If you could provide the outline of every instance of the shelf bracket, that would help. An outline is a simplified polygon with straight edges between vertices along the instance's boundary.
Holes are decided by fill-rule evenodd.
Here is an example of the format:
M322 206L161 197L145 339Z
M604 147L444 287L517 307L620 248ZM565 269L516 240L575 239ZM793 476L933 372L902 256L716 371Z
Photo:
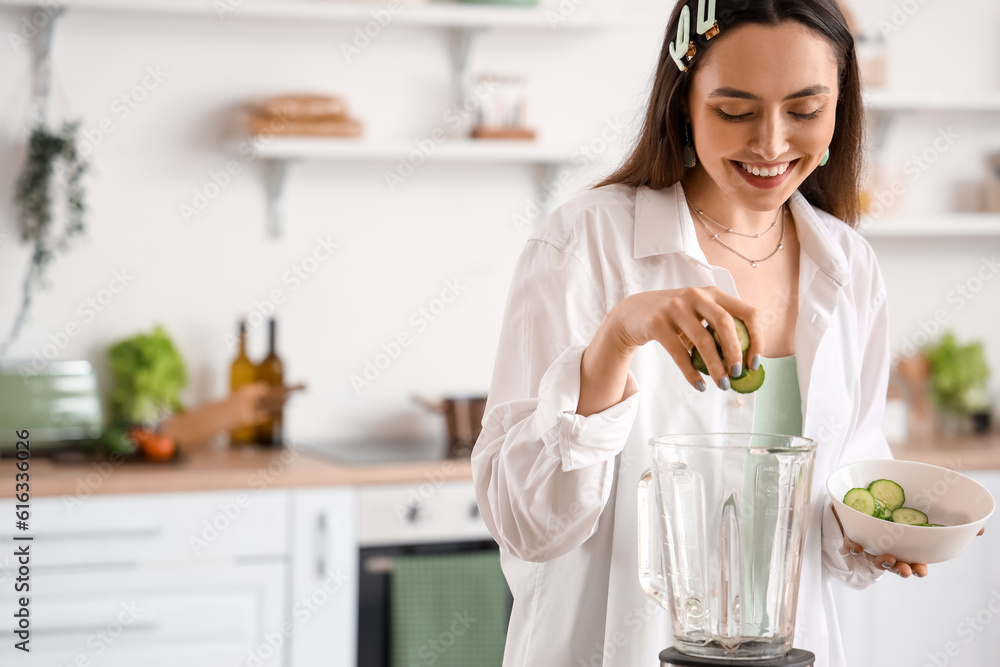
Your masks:
M553 185L558 179L562 164L555 162L539 163L536 168L536 200L540 212L537 224L543 224L555 209L555 196L552 191L558 190Z
M283 234L286 221L286 186L288 165L293 160L285 159L274 159L268 161L268 172L267 176L268 184L268 231L271 238L280 238Z
M484 28L462 27L456 27L451 30L452 36L451 40L452 84L456 103L461 103L466 95L466 88L471 50L474 36L484 31Z
M871 125L871 138L873 150L876 160L879 160L884 152L892 127L897 123L899 115L903 111L890 109L877 109L869 112L869 116L872 120Z

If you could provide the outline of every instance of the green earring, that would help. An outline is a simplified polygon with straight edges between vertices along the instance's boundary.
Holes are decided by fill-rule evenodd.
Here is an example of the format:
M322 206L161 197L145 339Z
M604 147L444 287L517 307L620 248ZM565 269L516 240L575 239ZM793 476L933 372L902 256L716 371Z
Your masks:
M828 163L830 156L830 150L831 149L827 148L820 161L818 166L824 166Z

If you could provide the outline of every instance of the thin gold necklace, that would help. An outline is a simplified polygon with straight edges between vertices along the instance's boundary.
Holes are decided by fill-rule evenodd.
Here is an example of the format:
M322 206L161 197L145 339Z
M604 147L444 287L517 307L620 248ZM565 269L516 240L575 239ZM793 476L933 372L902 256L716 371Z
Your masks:
M701 213L696 208L697 215L695 216L702 225L711 236L713 238L726 248L738 256L750 263L753 268L756 268L758 264L771 258L779 251L783 248L784 220L784 204L779 210L779 217L781 221L781 230L778 245L772 252L763 258L755 259L748 257L726 243L719 237L718 233L714 232L701 218Z
M747 234L736 231L732 228L726 226L709 216L695 205L690 199L686 197L687 201L696 212L704 218L728 232L740 236L751 238L759 238L771 230L777 225L779 216L781 214L782 208L779 209L771 226L762 232L755 234Z

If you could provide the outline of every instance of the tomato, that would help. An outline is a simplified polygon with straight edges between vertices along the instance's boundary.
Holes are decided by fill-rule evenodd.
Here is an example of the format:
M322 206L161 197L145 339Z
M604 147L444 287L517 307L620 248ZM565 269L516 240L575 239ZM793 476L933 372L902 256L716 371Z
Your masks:
M143 452L149 458L155 460L169 460L175 455L175 445L174 441L171 437L159 435L155 435L143 444Z
M139 446L144 455L149 459L161 461L171 459L175 455L176 447L173 438L168 436L160 435L148 429L136 429L131 432L130 436Z

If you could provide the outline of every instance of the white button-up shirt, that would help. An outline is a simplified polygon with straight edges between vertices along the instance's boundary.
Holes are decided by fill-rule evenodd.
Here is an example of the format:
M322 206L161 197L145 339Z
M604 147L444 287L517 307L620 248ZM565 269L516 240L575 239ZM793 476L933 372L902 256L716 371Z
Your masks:
M617 185L582 192L557 209L539 232L529 239L517 263L507 302L483 429L472 456L475 485L483 518L501 548L502 565L514 597L504 661L505 667L659 666L658 653L672 644L668 612L646 598L637 576L637 484L649 464L648 439L668 433L753 431L754 393L743 396L710 385L704 394L690 386L665 350L655 342L637 349L629 369L640 390L619 403L589 417L578 415L581 355L607 312L628 295L646 291L713 285L738 297L730 272L709 264L700 246L680 185L658 190ZM817 667L846 666L830 586L832 578L863 589L881 575L864 557L846 555L824 483L833 469L856 460L892 457L881 429L890 364L884 283L869 244L843 222L813 207L797 191L789 201L800 245L798 317L794 335L804 435L817 441L810 524L804 547L794 645L817 654Z

